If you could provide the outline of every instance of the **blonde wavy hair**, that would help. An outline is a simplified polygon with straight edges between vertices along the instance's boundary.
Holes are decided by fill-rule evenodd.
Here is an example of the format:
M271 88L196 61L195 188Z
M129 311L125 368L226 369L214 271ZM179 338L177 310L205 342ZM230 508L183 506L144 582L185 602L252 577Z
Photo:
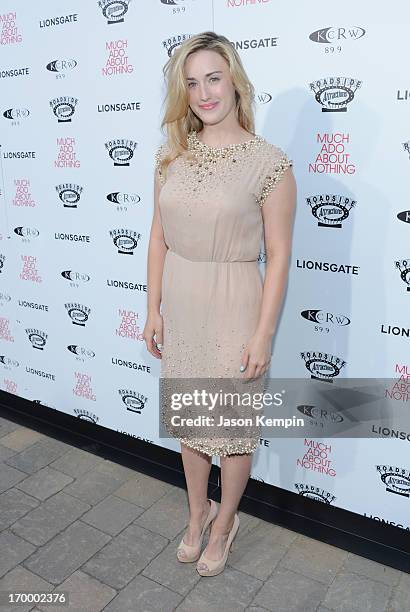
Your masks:
M226 37L211 31L207 31L191 37L183 42L175 51L163 68L163 73L166 86L165 109L163 118L161 122L161 131L166 127L167 137L168 153L159 159L159 170L165 176L168 165L181 154L189 158L187 138L191 130L201 131L203 123L192 111L189 105L188 87L185 79L184 68L187 57L197 51L204 49L216 51L227 61L235 90L236 106L236 113L239 124L253 135L255 127L254 110L255 90L246 73L238 53Z

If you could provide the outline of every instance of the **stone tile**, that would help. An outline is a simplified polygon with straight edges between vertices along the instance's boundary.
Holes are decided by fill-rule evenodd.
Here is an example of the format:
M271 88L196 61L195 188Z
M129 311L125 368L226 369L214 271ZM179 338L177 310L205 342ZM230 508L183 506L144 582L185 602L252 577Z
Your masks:
M8 465L4 461L0 466L0 494L7 490L11 488L19 482L27 477L26 473Z
M68 592L69 605L38 605L38 610L45 612L98 612L104 609L105 607L117 594L115 590L93 578L80 570L79 569L53 590L57 592Z
M168 544L145 568L142 572L143 575L159 583L184 596L188 593L201 577L196 570L196 563L180 563L176 557L176 550L182 536L180 533L177 538Z
M0 579L0 591L5 592L47 592L53 591L54 586L21 566L17 566ZM33 609L33 604L18 604L12 603L9 605L0 605L1 612L27 612ZM47 612L50 612L50 606L48 606Z
M11 432L20 428L21 426L18 424L6 419L7 418L0 417L0 439L4 436Z
M4 461L10 457L11 457L16 454L16 451L13 450L2 445L0 439L0 461Z
M15 488L11 488L0 495L0 531L12 525L13 523L39 505L39 501L34 498Z
M253 605L248 607L244 610L247 612L266 612L267 609L260 606L255 606Z
M333 610L367 612L385 612L388 601L393 587L363 576L353 573L342 571L336 576L334 581L329 588L325 598L323 600L323 605Z
M132 479L125 483L114 492L114 495L144 508L148 508L161 498L163 496L175 488L169 484L143 474L138 474L135 479Z
M264 607L269 610L276 612L315 612L319 605L323 600L327 589L326 585L311 579L303 575L281 567L278 567L264 584L252 603Z
M50 582L57 585L67 578L76 570L95 554L110 540L109 536L94 528L80 521L77 521L33 554L23 565L28 569L39 575Z
M292 544L286 554L280 562L280 567L294 571L325 584L330 584L341 567L348 554L347 552L325 543L300 535Z
M402 573L398 584L395 588L394 586L387 610L390 612L402 612L409 609L410 595L410 574Z
M176 607L181 600L181 596L161 585L143 576L139 575L134 578L117 596L104 610L104 612L172 612L177 609Z
M106 469L101 467L102 464L97 464L94 468L88 471L71 484L66 487L64 491L69 494L74 496L91 505L95 505L107 496L113 493L124 481L122 477L108 473Z
M135 470L109 460L105 460L98 465L100 471L120 478L124 482L131 479L135 479L138 474Z
M64 445L58 441L47 438L32 445L23 451L14 455L5 461L9 466L16 468L28 474L33 474L53 461L58 457L65 453L67 449L67 445Z
M73 481L71 477L47 466L36 473L17 484L16 487L30 495L42 501L55 494Z
M295 538L295 534L278 526L263 522L259 522L258 526L242 535L241 532L241 522L236 539L235 537L233 550L229 555L229 564L233 567L252 576L261 580L266 580L273 571L281 559L282 559Z
M81 449L74 448L58 459L52 462L49 466L74 478L77 478L89 471L98 464L103 462L104 459Z
M16 451L21 451L30 446L44 437L44 435L34 430L24 427L19 427L1 438L1 444L4 446Z
M171 540L187 526L189 519L189 510L187 504L185 491L177 488L176 487L163 496L135 520L135 523L153 532L158 533Z
M401 571L381 564L352 553L349 553L343 564L343 570L347 572L353 572L384 583L385 584L394 586L398 584L401 576Z
M9 571L20 563L35 551L35 547L29 543L5 529L0 535L0 577L4 576Z
M83 521L111 535L116 535L132 522L145 510L131 503L114 496L108 496L81 517Z
M13 532L25 539L38 546L43 545L69 526L90 509L90 506L78 499L64 493L60 492L27 514L22 518L14 523L11 528Z
M251 576L242 573L226 565L224 572L214 577L209 578L200 576L200 579L177 609L178 612L210 612L219 612L224 611L238 612L246 609L251 603L256 593L261 587L263 583Z
M122 588L144 568L158 554L164 549L169 542L160 535L152 533L136 525L132 524L117 536L104 548L84 565L82 569L106 584L118 590Z

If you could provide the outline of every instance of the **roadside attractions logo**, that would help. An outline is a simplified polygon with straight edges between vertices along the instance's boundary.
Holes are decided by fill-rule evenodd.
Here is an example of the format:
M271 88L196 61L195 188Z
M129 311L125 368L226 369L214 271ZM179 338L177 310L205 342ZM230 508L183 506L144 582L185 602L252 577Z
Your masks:
M404 259L395 261L395 266L399 271L401 280L405 283L406 287L406 291L410 291L410 258L408 259Z
M331 493L323 488L312 485L305 483L293 483L296 489L301 496L328 504L329 505L335 501L336 497Z
M361 86L363 81L353 78L339 76L341 77L327 77L311 82L309 85L310 90L314 93L315 100L322 106L322 112L347 112L347 105L353 101L356 92Z
M377 465L376 468L381 480L384 484L387 492L392 493L409 498L410 496L410 470L405 468L388 465Z
M50 100L49 104L53 111L53 113L57 119L59 123L63 123L71 122L72 118L73 117L78 103L78 99L71 96L61 96Z
M127 14L131 0L99 0L98 5L101 10L102 14L106 19L108 25L124 22L126 14Z
M184 33L182 34L178 34L172 35L166 39L162 39L162 46L166 51L169 58L175 51L184 41L189 39L193 34Z
M137 143L131 139L121 138L112 140L105 142L105 148L108 152L109 156L114 162L114 167L126 167L130 165L129 161L133 158Z
M143 410L146 406L148 398L141 393L130 389L119 389L118 392L122 402L126 407L127 411L133 412L139 414L141 414Z
M56 191L60 200L65 208L76 208L81 196L84 188L76 183L70 182L62 183L55 186Z
M319 380L333 383L334 379L340 374L341 370L346 364L342 359L329 353L318 351L307 351L300 353L301 358L304 360L306 369L309 371L311 379Z
M312 215L318 222L318 227L335 228L342 229L342 223L349 217L351 209L357 204L357 201L342 195L334 194L319 194L306 197L306 204L310 207Z

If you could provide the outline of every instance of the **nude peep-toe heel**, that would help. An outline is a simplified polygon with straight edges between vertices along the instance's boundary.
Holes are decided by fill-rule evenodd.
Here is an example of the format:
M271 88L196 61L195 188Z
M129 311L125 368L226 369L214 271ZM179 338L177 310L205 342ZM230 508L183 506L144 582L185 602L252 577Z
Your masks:
M206 520L201 533L198 544L194 545L189 545L184 542L183 537L177 548L177 559L181 562L192 562L197 561L200 555L202 544L203 538L205 534L207 528L210 528L214 519L216 518L218 512L219 504L211 499L207 499L210 503L210 509ZM184 556L180 555L181 550L185 552Z
M238 514L235 514L234 521L233 525L229 533L224 552L223 556L220 560L216 560L208 559L203 552L198 561L196 569L201 576L216 576L224 570L225 566L228 556L229 552L233 549L233 541L238 531L240 522ZM198 567L200 563L205 563L208 569L202 569Z

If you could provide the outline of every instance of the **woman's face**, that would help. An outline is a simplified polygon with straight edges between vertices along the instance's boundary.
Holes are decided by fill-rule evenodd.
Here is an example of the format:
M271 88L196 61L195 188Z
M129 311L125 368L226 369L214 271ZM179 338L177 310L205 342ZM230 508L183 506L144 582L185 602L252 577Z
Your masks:
M185 73L190 109L202 120L203 124L216 124L223 120L230 113L235 111L235 89L233 85L227 62L220 54L214 51L203 49L195 52L188 57L185 63Z

